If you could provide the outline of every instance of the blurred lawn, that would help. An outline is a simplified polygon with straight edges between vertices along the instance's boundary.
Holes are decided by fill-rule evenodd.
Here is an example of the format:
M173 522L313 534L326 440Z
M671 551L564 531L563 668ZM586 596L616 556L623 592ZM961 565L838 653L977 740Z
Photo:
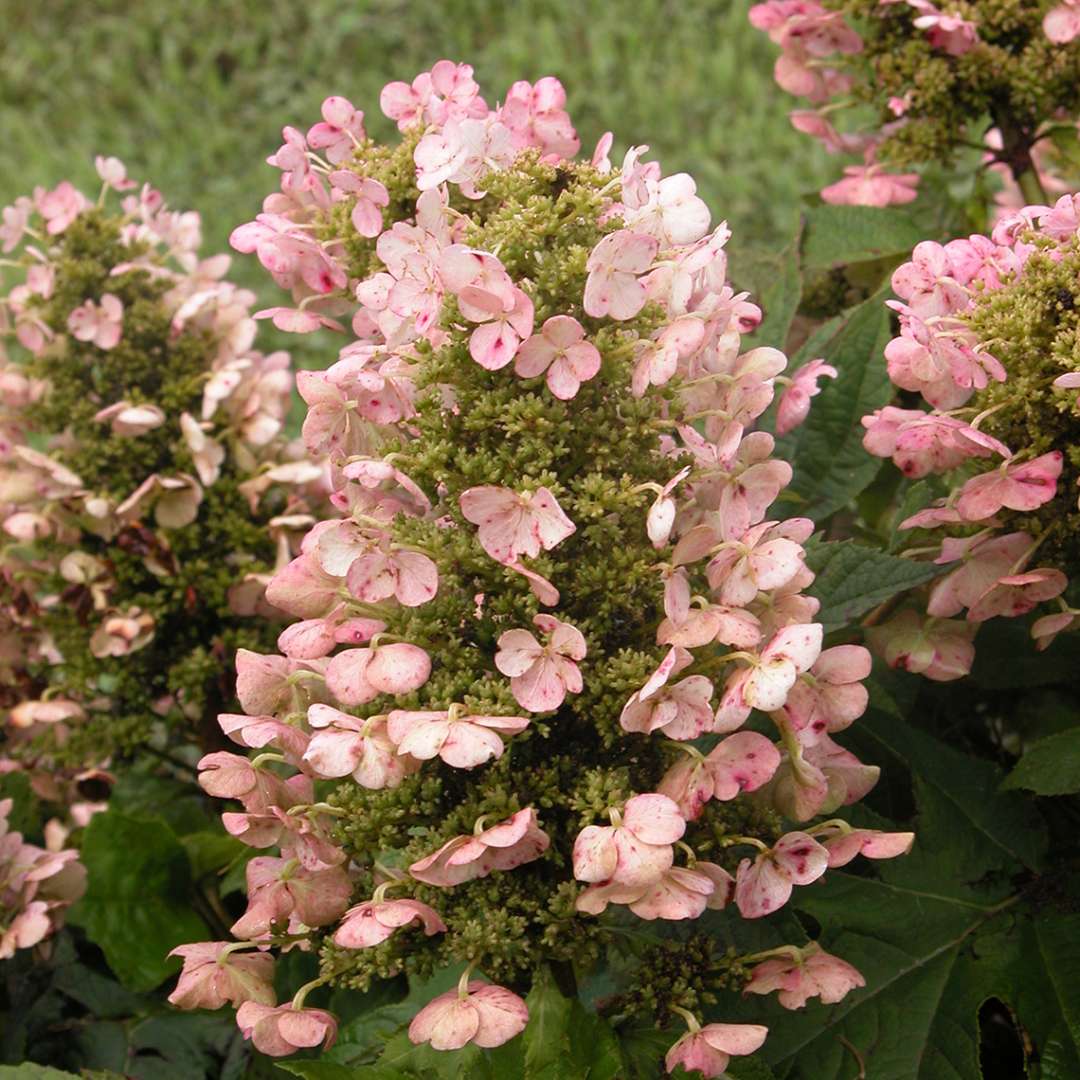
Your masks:
M33 187L69 177L90 193L98 188L91 161L95 152L120 156L136 179L151 179L173 207L199 209L204 216L207 252L224 248L230 228L252 217L278 176L263 160L278 147L282 124L305 128L317 119L321 100L331 92L346 96L366 112L369 132L386 137L393 127L377 110L378 91L389 79L409 79L441 57L470 62L490 104L516 79L557 74L568 88L570 110L589 152L603 130L614 130L619 155L629 142L649 144L667 172L692 171L717 220L726 217L735 230L733 253L780 241L798 194L818 186L830 171L814 142L792 131L785 116L792 103L771 81L773 47L746 23L746 0L281 0L0 0L0 206ZM276 302L275 290L253 259L241 259L237 276Z

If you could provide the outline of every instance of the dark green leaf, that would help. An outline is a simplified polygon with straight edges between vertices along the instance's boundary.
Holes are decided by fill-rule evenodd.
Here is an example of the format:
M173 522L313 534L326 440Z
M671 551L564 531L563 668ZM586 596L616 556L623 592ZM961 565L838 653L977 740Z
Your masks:
M1033 745L1023 756L1001 785L1003 789L1027 789L1042 795L1057 795L1072 794L1080 791L1080 727L1044 738Z
M83 838L82 859L88 870L88 889L84 898L69 913L69 921L84 927L90 939L102 948L116 977L131 990L152 990L180 967L179 959L167 959L168 952L179 944L206 939L209 930L191 908L189 894L192 884L188 856L172 830L161 820L133 817L112 809L93 817Z
M815 340L815 350L837 369L839 378L825 383L819 396L815 398L806 423L779 441L780 450L795 470L788 492L799 500L796 511L820 521L844 506L872 482L882 463L863 449L861 417L888 403L893 394L882 352L890 337L889 311L884 305L885 293L877 293L836 323L828 337Z
M900 209L853 206L823 205L806 210L802 249L803 261L808 268L823 268L894 256L899 258L910 253L914 246L926 237L925 232L909 213Z
M31 787L29 774L25 772L13 772L0 776L0 800L12 798L13 804L8 820L9 830L20 832L28 840L32 841L41 825L40 802Z
M277 1067L293 1075L301 1077L305 1080L354 1080L358 1075L358 1069L327 1061L283 1061L277 1063ZM373 1079L377 1077L381 1080L396 1080L396 1077L406 1078L410 1074L402 1072L395 1074L386 1070L364 1069L359 1074Z
M847 625L895 594L924 583L939 575L944 569L933 564L891 556L873 548L850 541L816 543L807 549L807 563L818 576L808 592L821 601L821 608L816 618L828 631Z
M206 830L181 836L180 840L188 855L193 880L198 881L207 876L221 872L237 858L251 849L223 831L214 831Z
M733 269L733 275L741 287L748 288L763 311L763 320L756 330L746 340L746 347L769 346L784 349L792 321L796 315L802 296L802 281L799 252L802 224L791 242L778 252L764 254L756 258L743 257Z
M559 991L549 970L546 966L535 976L531 990L526 1000L529 1011L529 1022L523 1034L525 1071L525 1080L559 1080L563 1078L577 1080L585 1074L575 1061L569 1059L569 1024L573 1002Z
M79 1080L78 1075L49 1067L27 1062L14 1066L0 1065L0 1080Z
M1065 635L1043 652L1033 649L1029 628L1018 619L992 619L980 628L972 679L982 687L991 690L1041 686L1065 681L1074 677L1076 670L1075 648Z

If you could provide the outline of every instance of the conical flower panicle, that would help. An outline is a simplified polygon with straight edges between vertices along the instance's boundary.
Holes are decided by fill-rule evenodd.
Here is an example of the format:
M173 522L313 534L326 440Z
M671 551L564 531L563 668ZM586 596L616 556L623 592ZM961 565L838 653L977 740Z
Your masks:
M96 204L65 182L4 209L2 234L8 288L0 303L0 376L4 385L0 463L0 499L6 543L0 565L4 582L5 695L11 744L26 763L94 765L116 752L133 753L144 741L217 743L221 735L205 722L232 699L228 670L236 646L267 644L274 639L262 593L276 561L286 562L309 519L302 495L321 475L316 464L287 460L282 430L293 382L287 354L254 351L253 294L227 281L228 255L199 259L199 215L170 211L149 184L138 189L115 159L98 159L104 188Z
M291 128L273 159L283 180L256 220L234 231L234 246L255 253L296 302L271 313L282 327L352 330L332 367L300 376L308 452L330 457L338 516L319 522L268 587L268 599L300 620L278 640L283 655L239 654L239 697L248 717L222 716L222 726L259 756L214 755L203 762L203 787L244 807L224 815L228 831L258 848L279 847L273 870L249 872L250 912L233 928L253 947L310 937L319 945L322 974L293 1000L298 1011L313 984L366 986L372 978L467 963L459 988L432 1001L412 1022L410 1036L440 1049L500 1045L523 1029L529 1014L517 993L470 978L476 969L521 991L548 961L589 970L611 943L610 904L647 920L686 920L731 905L731 917L766 915L827 869L831 844L852 830L837 819L785 833L782 813L802 823L861 797L877 776L830 739L865 708L865 649L823 650L802 549L811 522L768 518L792 470L772 455L773 437L753 430L787 361L777 350L741 348L761 312L726 283L726 225L713 228L689 175L665 176L634 147L618 171L609 164L610 135L584 164L557 80L515 84L494 110L483 101L469 67L442 60L432 71L385 89L380 104L405 133L397 149L373 146L357 109L335 97L306 136ZM702 966L667 1008L701 1008L718 976ZM801 797L748 802L743 793L775 783L783 771ZM334 897L312 921L301 910L296 881ZM780 741L740 729L755 708L772 714ZM258 916L272 887L281 899L277 921ZM636 974L641 987L667 985L647 963ZM343 872L355 882L354 906L335 890ZM698 935L685 955L712 955L712 943Z

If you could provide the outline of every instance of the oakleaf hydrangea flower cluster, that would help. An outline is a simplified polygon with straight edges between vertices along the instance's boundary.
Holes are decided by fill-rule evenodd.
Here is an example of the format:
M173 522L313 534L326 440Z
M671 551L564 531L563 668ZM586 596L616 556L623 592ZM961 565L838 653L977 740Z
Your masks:
M273 317L295 331L352 328L332 367L299 375L309 454L331 459L336 516L318 523L266 591L269 601L299 619L280 635L278 655L238 654L240 714L220 717L224 732L258 754L212 753L201 762L204 789L242 804L223 815L228 832L262 851L248 866L249 909L232 929L241 940L188 946L177 1003L238 1006L240 1028L271 1055L334 1039L333 1019L304 1000L320 984L365 988L372 979L466 964L459 986L426 1004L409 1026L411 1040L444 1050L506 1043L529 1021L523 993L542 964L581 974L601 960L625 919L692 921L710 909L758 919L857 853L886 858L908 850L912 835L865 832L827 815L867 793L878 775L832 739L865 710L869 654L858 645L824 649L802 545L812 522L769 517L792 472L754 421L769 407L787 358L774 348L742 349L761 312L726 282L726 225L714 227L689 175L664 176L637 146L613 169L610 135L582 162L559 82L515 83L500 106L487 106L468 66L443 61L411 82L387 85L380 103L403 133L396 147L371 142L358 109L335 96L306 136L291 127L271 162L282 171L281 189L232 237L294 295ZM731 959L698 933L664 966L645 956L620 1009L664 1022L681 1009L691 1028L668 1057L713 1076L763 1042L765 1028L698 1024L717 987L783 988L791 1008L818 994L834 1001L862 977L814 945ZM273 1003L269 945L318 949L322 973L285 1006ZM789 427L805 416L817 377L802 380L786 407Z
M843 178L820 192L829 203L880 206L909 203L917 196L918 173L890 171L934 161L949 164L963 146L988 144L988 163L1022 186L1029 203L1039 197L1033 149L1057 127L1080 114L1079 47L1080 9L1070 0L895 0L765 0L750 7L751 24L767 33L782 50L774 68L777 84L807 104L790 115L793 127L819 140L830 152L862 155L862 164L845 167ZM843 111L860 118L848 126L837 121Z
M0 298L0 507L4 540L0 561L3 584L3 678L10 751L26 762L96 764L116 750L131 751L148 738L220 743L213 718L232 698L229 670L236 647L273 641L263 599L267 577L311 521L301 496L322 475L316 463L288 458L282 432L293 383L287 354L254 352L253 295L226 280L229 256L199 259L199 215L171 211L149 184L137 189L118 160L98 158L102 197L93 202L67 182L18 200L4 211L1 235L5 272L17 278Z
M971 670L976 628L989 618L1023 616L1049 601L1056 608L1035 621L1032 633L1041 648L1074 624L1080 613L1065 597L1078 563L1080 448L1077 282L1080 278L1080 196L1064 196L1053 206L1029 206L998 223L991 236L976 235L944 244L921 242L892 278L901 332L885 349L890 379L903 390L920 393L931 409L888 406L863 419L865 447L873 454L890 458L907 477L926 480L932 502L899 524L930 539L911 550L914 557L932 557L944 570L928 589L926 617L908 608L872 631L889 662L938 680L957 679Z
M13 807L13 799L0 800L0 960L10 959L17 950L37 946L61 926L65 909L82 896L85 889L86 870L79 861L77 851L60 847L41 848L25 841L19 832L11 830L9 820Z

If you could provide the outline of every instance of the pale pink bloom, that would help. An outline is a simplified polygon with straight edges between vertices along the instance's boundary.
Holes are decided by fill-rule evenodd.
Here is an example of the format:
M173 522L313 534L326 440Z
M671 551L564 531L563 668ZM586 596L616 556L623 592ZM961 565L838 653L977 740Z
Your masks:
M688 1031L670 1048L665 1057L665 1069L670 1073L680 1066L688 1072L700 1072L705 1078L720 1078L725 1076L731 1056L745 1056L756 1052L764 1043L769 1029L761 1025L743 1024L724 1024L714 1023Z
M323 700L325 696L317 691L318 683L322 681L304 677L308 673L325 677L325 660L307 661L292 660L282 656L258 654L245 649L238 649L235 660L237 672L236 693L244 712L252 716L276 715L280 712L305 711L311 700Z
M1080 35L1080 0L1063 0L1062 3L1048 11L1043 20L1043 29L1048 39L1055 44L1067 44Z
M362 237L373 238L379 236L383 228L383 218L382 209L389 204L389 195L384 185L376 180L361 177L348 170L340 170L330 174L329 181L335 193L339 192L347 196L355 196L355 201L350 216L353 226Z
M859 645L842 645L824 650L809 671L802 674L789 693L783 709L784 718L799 735L803 745L810 745L821 734L843 730L864 713L869 701L869 694L862 682L871 673L872 659L868 650Z
M290 764L299 767L309 741L309 736L298 728L270 716L249 716L245 714L222 713L217 716L218 724L224 734L235 743L248 748L261 749L270 745L279 750Z
M729 677L717 712L714 731L730 731L742 725L753 708L768 713L783 707L799 675L809 670L820 655L823 631L820 623L786 627L778 632L760 653Z
M1080 372L1070 372L1056 378L1052 384L1055 388L1064 389L1076 389L1080 388Z
M911 259L897 268L891 277L892 289L922 317L947 315L965 311L971 303L970 293L957 278L956 270L950 257L950 248L932 241L922 241L914 247Z
M257 1050L271 1057L287 1056L300 1049L320 1047L325 1050L332 1046L337 1037L337 1020L332 1014L323 1010L308 1008L296 1009L290 1004L273 1008L253 1001L246 1001L237 1011L237 1023L245 1040L250 1039Z
M706 324L702 319L691 315L685 315L674 320L648 340L638 340L635 344L636 360L631 382L631 391L634 397L641 398L650 386L665 386L680 370L680 364L685 371L690 357L697 353L706 339Z
M396 931L413 923L418 923L428 937L448 929L437 913L431 907L416 900L409 899L373 900L358 904L348 910L333 937L334 944L344 948L370 948L390 938Z
M51 236L58 235L67 229L77 216L91 205L85 198L69 181L63 181L51 191L36 187L34 194L34 201L39 212L46 221L46 231Z
M626 802L621 816L615 815L616 824L608 826L587 826L579 833L574 845L573 864L575 878L587 882L614 882L621 885L634 886L653 882L673 864L673 845L685 832L685 822L675 802L664 795L654 793L633 796Z
M807 885L819 879L828 868L829 858L827 849L803 831L784 834L770 850L760 853L753 862L748 858L741 860L736 875L735 902L743 918L759 918L772 913L784 906L788 901L795 885Z
M422 686L427 680L431 671L431 659L424 650L408 643L391 643L372 648L347 649L331 658L326 668L326 686L338 701L349 706L364 705L380 694L396 695L408 693Z
M694 739L711 729L713 718L711 703L713 683L705 677L698 675L688 677L675 684L668 684L647 699L642 699L640 691L635 692L626 703L620 715L620 724L625 731L649 734L658 730L670 739L681 740Z
M95 158L95 168L101 180L116 192L133 189L138 185L127 177L126 168L121 160L113 156L107 157L98 154Z
M850 805L860 800L872 790L880 776L880 767L863 764L855 755L839 746L826 735L820 735L814 743L803 751L803 764L823 778L825 791L819 812L828 813L843 805ZM802 816L797 820L807 820Z
M845 178L821 190L821 197L826 203L837 205L855 205L881 207L908 204L917 198L918 173L893 174L882 172L882 165L875 164L848 166L844 169Z
M513 160L516 152L510 130L492 114L483 120L450 118L442 129L429 131L418 143L414 152L417 188L422 192L434 189L445 183L458 184L467 197L478 198L483 194L475 186L486 172L506 168Z
M1049 647L1058 634L1070 629L1080 613L1074 609L1070 609L1042 617L1036 620L1032 627L1032 636L1035 641L1037 649L1041 651Z
M696 193L696 184L689 174L679 173L659 180L645 179L645 199L640 202L625 190L623 194L625 227L636 233L652 236L664 247L680 246L694 243L701 239L708 230L710 215L707 205Z
M938 48L953 56L960 56L971 50L978 40L976 23L956 15L944 14L929 0L883 0L887 3L905 2L919 14L913 19L913 24L916 28L926 30L928 40L933 47Z
M1033 460L1020 463L1005 463L997 469L971 478L961 488L955 505L962 518L968 521L978 521L991 517L1004 507L1019 511L1031 511L1053 499L1056 493L1057 480L1063 467L1063 454L1059 451L1052 451Z
M146 403L134 406L129 401L120 401L96 413L93 418L96 422L109 423L113 433L119 436L139 436L160 426L165 422L165 413L155 405Z
M1040 568L1034 570L1003 576L969 608L967 619L978 622L997 616L1014 617L1028 613L1040 602L1058 597L1067 587L1068 579L1062 571L1051 568Z
M592 885L583 890L575 902L576 910L589 914L600 915L610 903L626 904L637 917L651 921L659 918L673 921L698 918L705 910L717 886L710 876L696 869L688 869L672 866L663 871L655 881L630 886L617 882Z
M123 302L112 293L104 293L99 304L89 299L73 310L68 317L67 326L76 340L91 343L105 351L114 348L120 340L123 329Z
M92 634L88 644L90 652L98 658L126 656L148 645L154 637L155 623L153 616L137 607L131 607L123 611L116 611L106 616Z
M548 639L542 646L528 630L514 629L505 632L499 637L494 661L498 670L511 679L511 690L518 704L531 712L546 712L558 709L568 693L581 693L583 683L577 662L585 657L587 649L584 637L576 628L549 615L534 615L533 623Z
M478 541L486 552L496 561L507 564L521 556L536 557L541 549L550 550L576 531L574 524L563 512L553 494L544 486L532 492L519 492L503 487L484 485L467 489L458 497L461 511L466 520L478 526Z
M22 197L13 205L4 207L0 221L0 253L7 254L14 250L20 242L30 218L33 208L29 199Z
M754 648L762 637L756 616L739 607L706 603L700 606L689 607L681 616L678 622L670 618L665 618L658 627L657 636L658 643L693 649L718 641L741 648Z
M283 144L275 153L266 159L267 163L282 170L284 174L282 178L282 188L285 192L291 188L297 191L304 191L316 186L317 182L311 170L311 166L307 155L307 144L303 134L292 126L287 126L282 129Z
M307 133L306 142L314 150L322 150L327 160L332 164L340 164L347 161L353 156L358 143L363 142L366 137L363 121L364 114L343 97L331 96L324 100L321 107L322 121L312 126ZM378 235L366 233L362 235Z
M395 743L390 739L385 715L360 719L325 704L317 703L309 707L307 717L309 725L315 729L303 753L303 760L314 775L329 779L350 775L363 787L372 790L397 787L408 775L420 769L420 762L407 754L399 754Z
M792 468L787 462L771 458L776 444L768 432L753 432L743 438L727 475L720 483L716 505L723 528L724 539L734 539L742 535L753 525L762 521L768 508L776 499L781 489L791 480Z
M558 590L548 579L524 566L519 560L505 563L506 568L515 572L525 577L529 584L531 590L541 604L551 607L556 606L560 600L560 594Z
M852 965L826 952L814 941L800 949L798 958L789 956L771 958L755 965L743 993L766 994L779 990L778 1001L785 1009L802 1009L810 997L820 997L822 1004L836 1004L852 990L865 986L865 979Z
M302 283L314 293L324 295L346 287L348 278L344 270L324 248L308 233L297 228L295 222L279 214L264 213L257 215L255 221L239 226L230 235L230 246L243 253L256 253L261 263L271 274L280 287L290 289Z
M530 807L517 812L508 819L470 835L456 836L426 857L413 863L408 869L411 876L428 884L440 887L450 887L485 876L494 871L507 871L540 858L550 845L550 838L539 826L536 811Z
M242 939L259 939L269 934L277 927L320 927L336 921L348 908L353 886L345 869L339 865L320 870L311 870L297 865L290 859L258 855L246 864L248 909L230 928L235 936Z
M1066 576L1057 570L1044 568L1024 572L1023 567L1033 549L1033 542L1026 533L1011 533L1003 536L986 538L980 536L964 539L946 538L942 543L942 554L935 562L942 565L962 559L961 566L936 582L932 588L927 609L930 615L949 617L968 607L968 619L977 623L998 615L1013 617L1025 614L1042 601L1059 595L1067 585Z
M350 593L358 599L368 603L377 603L392 597L405 607L415 607L425 604L436 595L438 588L438 572L436 564L425 554L388 545L361 555L352 561L347 571L346 582Z
M790 122L796 130L819 140L829 153L854 153L864 150L867 140L865 136L839 132L823 112L812 110L795 110L788 114Z
M676 502L672 494L677 485L690 476L691 466L686 466L661 488L647 514L646 525L647 534L654 547L659 550L669 542L677 511Z
M972 623L952 619L923 618L917 611L907 609L882 625L869 628L868 638L890 666L924 675L933 681L951 681L969 674L974 659L975 649L972 641L976 628Z
M1014 532L999 536L988 535L984 532L968 538L945 538L941 545L941 554L934 562L940 566L959 561L961 565L933 583L927 608L928 614L937 617L950 617L973 605L1003 577L1020 571L1033 545L1032 537L1022 532Z
M502 755L504 747L502 736L508 736L522 732L529 724L529 718L503 716L465 715L459 705L448 710L440 711L412 711L394 710L388 716L388 735L398 748L398 754L409 754L420 760L428 760L437 756L455 768L472 768Z
M682 647L674 646L667 651L661 662L640 690L636 692L636 696L643 701L653 696L666 684L671 676L680 672L690 665L693 661L693 656L688 650Z
M153 506L155 522L163 528L180 529L192 524L198 516L199 507L203 499L203 489L193 477L184 474L174 477L163 477L153 473L130 495L116 507L115 514L120 520L138 521Z
M222 955L229 942L201 942L178 946L168 954L183 957L183 968L177 985L168 998L170 1003L184 1009L216 1009L228 1002L237 1008L248 1000L271 1006L276 1000L272 984L274 959L271 954L259 952L232 952Z
M533 378L545 373L547 385L552 394L561 400L570 400L578 393L581 383L590 380L599 372L601 364L600 353L592 343L585 339L585 330L575 318L557 314L546 320L539 334L534 334L522 343L515 356L515 373L524 378Z
M325 572L316 556L304 552L278 570L267 586L267 598L269 603L283 612L305 619L317 619L327 617L338 608L341 602L341 577Z
M704 759L713 784L712 796L721 801L730 801L741 793L757 790L771 779L780 763L780 754L776 747L764 736L754 732L737 732L721 740Z
M684 819L689 822L699 818L705 805L713 796L715 787L713 774L704 758L699 755L680 755L678 760L666 772L657 787L657 792L670 798L677 806Z
M482 367L490 371L500 370L512 361L523 341L532 333L534 322L534 306L528 295L517 287L512 287L509 308L498 297L478 298L474 301L474 308L480 309L482 317L474 320L481 323L471 334L469 344L470 355Z
M624 321L634 317L645 304L647 297L646 285L638 279L649 270L656 255L659 245L656 239L643 233L636 233L630 230L621 230L603 237L590 254L586 266L588 273L584 296L584 309L587 314L597 318L610 315L615 320Z
M540 78L534 86L525 81L514 82L497 114L510 131L515 147L538 147L547 158L572 159L580 148L580 141L565 108L566 92L558 79L549 76Z
M799 368L780 397L777 414L775 431L779 435L786 434L803 423L809 414L811 398L818 395L821 391L817 381L823 377L837 379L839 372L823 360L813 360Z
M434 1050L456 1050L471 1042L483 1048L491 1048L502 1045L520 1033L528 1023L529 1013L524 1001L505 988L472 980L463 988L453 989L433 999L413 1019L409 1027L409 1038L415 1044L429 1043Z
M863 418L861 422L866 429L862 444L868 452L881 457L891 457L899 469L909 478L917 479L932 473L945 472L957 467L970 458L986 458L996 453L1007 459L1011 455L1007 447L999 441L952 417L887 406Z
M181 432L187 445L200 480L207 488L217 481L226 455L224 447L207 433L210 424L201 424L190 414L184 411L180 418ZM122 412L113 422L114 430L117 421L124 417Z
M801 544L782 535L777 535L776 522L764 522L750 528L742 537L724 542L708 564L706 571L710 587L722 604L738 606L749 604L760 592L780 588L792 580L804 567L804 552ZM693 534L701 535L699 526L684 537L676 551L674 560L677 564L696 553L693 548Z
M909 852L914 842L914 832L889 833L868 829L854 829L849 831L839 830L831 835L823 834L822 841L828 853L828 866L834 868L845 865L860 854L867 858L878 859L894 858Z

